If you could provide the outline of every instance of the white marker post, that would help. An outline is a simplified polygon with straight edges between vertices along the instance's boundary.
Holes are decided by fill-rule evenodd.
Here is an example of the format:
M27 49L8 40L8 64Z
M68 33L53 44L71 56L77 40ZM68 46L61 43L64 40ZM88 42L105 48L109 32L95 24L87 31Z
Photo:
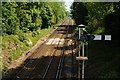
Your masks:
M82 73L79 71L81 71L80 69L80 65L81 65L79 61L78 70L78 79L79 79L83 78L81 79L84 80L84 60L82 60ZM75 58L78 59L82 56L83 58L84 56L84 42L82 42L82 55L80 55L80 41L79 43L79 52L78 56L80 56ZM79 32L79 41L81 37L81 33L80 28L85 28L85 25L81 24L79 26L78 24ZM81 59L82 59L82 58L81 57Z
M82 42L82 55L80 55L80 41L79 44L79 50L78 57L75 57L77 58L75 59L80 61L81 59L82 63L82 68L81 66L82 72L80 69L80 65L81 65L79 61L78 68L78 79L80 79L84 80L84 68L85 60L88 60L88 57L85 57L84 43L84 41L93 40L111 40L111 35L90 35L85 29L85 25L82 25L82 24L78 26L79 30L79 40L83 41ZM81 37L81 33L80 28L84 28L82 30L83 34Z
M78 79L80 79L80 61L78 64ZM78 26L79 32L79 40L81 35L80 27L81 26ZM79 51L78 56L80 56L80 42L78 42L79 48L78 47Z
M88 35L88 33L87 34L86 33L85 34L83 33L83 36L80 36L80 38L79 39L82 40L82 56L78 56L78 57L76 57L76 60L81 60L82 61L82 73L81 74L82 76L80 77L80 71L78 72L78 78L82 78L82 80L84 80L84 64L85 64L85 60L88 60L88 58L84 56L84 41L88 41L88 40L111 40L111 35L90 35L90 34ZM80 52L80 49L79 49ZM80 67L80 64L79 64ZM79 70L80 70L80 69Z

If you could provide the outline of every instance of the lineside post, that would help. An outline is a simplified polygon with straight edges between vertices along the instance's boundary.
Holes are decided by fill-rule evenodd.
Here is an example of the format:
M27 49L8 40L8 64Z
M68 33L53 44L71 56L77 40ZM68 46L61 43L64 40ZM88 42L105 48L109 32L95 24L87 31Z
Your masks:
M84 56L84 41L80 41L78 42L79 44L79 50L78 57L75 58L80 61L77 61L79 62L78 65L78 79L80 80L80 79L84 80L84 60L86 60L86 58ZM79 36L79 41L81 38L81 29L79 28L85 28L85 25L81 25L83 24L79 25L78 24ZM80 53L81 51L81 44L82 46L82 53ZM80 59L81 60L83 61L81 63Z
M79 63L78 64L78 80L84 80L84 69L85 65L84 67L85 63L85 60L88 60L88 58L84 56L88 56L84 54L88 54L84 52L87 52L85 48L86 48L87 44L88 41L93 40L111 40L111 35L92 35L88 33L85 29L85 25L81 25L83 24L79 25L78 26L79 33L78 44L78 48L79 52L78 53L78 57L76 57L76 61L77 59ZM80 29L81 28L83 29Z

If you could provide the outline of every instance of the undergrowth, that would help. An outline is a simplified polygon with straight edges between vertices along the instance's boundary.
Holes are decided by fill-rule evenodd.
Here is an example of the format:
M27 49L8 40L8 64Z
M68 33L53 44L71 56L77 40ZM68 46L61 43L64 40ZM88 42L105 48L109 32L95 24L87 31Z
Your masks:
M8 52L9 53L1 53L4 55L3 58L6 58L5 60L8 59L6 60L8 61L4 61L4 59L3 60L3 65L0 70L3 70L1 71L6 72L7 68L9 65L10 63L11 65L12 60L15 60L19 58L24 52L28 50L34 45L35 45L38 40L43 37L47 35L49 35L49 34L53 29L53 27L50 27L52 28L39 30L29 33L24 33L21 31L17 32L16 35L7 35L2 37L2 50L4 50Z
M89 60L86 62L88 65L88 67L86 67L87 72L86 73L86 77L89 78L98 78L102 80L103 79L107 79L105 80L111 79L115 79L120 78L119 75L120 77L120 72L119 68L120 66L119 62L120 56L119 52L120 48L119 46L114 46L112 42L113 41L90 41L89 43L88 52L88 56Z

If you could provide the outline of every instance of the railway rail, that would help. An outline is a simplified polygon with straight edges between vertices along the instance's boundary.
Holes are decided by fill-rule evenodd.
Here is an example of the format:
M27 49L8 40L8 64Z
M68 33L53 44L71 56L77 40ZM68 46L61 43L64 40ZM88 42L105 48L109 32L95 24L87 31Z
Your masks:
M50 71L51 69L50 69L50 66L52 66L52 63L54 59L54 61L58 61L58 65L57 65L57 71L55 71L56 72L56 76L55 77L57 79L59 78L59 73L60 73L60 70L63 64L63 61L64 61L64 50L65 50L65 47L63 48L63 50L61 51L61 56L59 58L54 58L54 56L52 56L51 60L50 60L48 67L46 69L45 73L44 74L42 78L45 79L47 77L48 73L50 73ZM66 42L65 41L63 45L65 46L65 44ZM68 34L68 32L66 32L66 36ZM55 59L58 59L58 60ZM53 67L54 68L54 66ZM58 46L57 46L58 47ZM56 50L55 50L56 51ZM59 60L59 61L58 60ZM54 65L54 64L53 65Z
M49 79L47 78L51 77L57 80L60 79L61 72L64 60L64 55L65 47L64 46L66 46L66 39L63 45L63 47L63 48L61 52L61 56L60 56L57 58L56 59L53 55L52 57L49 63L49 64L46 69L44 74L43 75L42 79ZM69 27L68 25L66 28L66 33L65 36L66 34L66 38L68 33ZM53 69L55 74L50 75L52 74L50 74L51 73L51 69L53 73ZM59 65L54 65L54 62L57 62L58 64ZM59 45L59 42L57 47L61 47ZM56 70L54 69L56 66ZM57 51L57 50L58 49L54 50ZM65 30L64 29L64 31L65 31ZM62 36L63 38L63 35Z
M64 64L65 56L66 49L67 43L68 40L67 40L69 29L69 25L71 25L71 19L67 19L62 25L65 25L63 26L59 26L48 38L48 40L41 44L42 45L38 48L37 49L32 55L28 57L26 61L19 67L17 68L10 74L5 78L3 79L12 79L12 80L16 79L20 78L18 79L23 79L24 77L24 80L40 78L38 79L45 79L47 80L53 78L56 80L59 80L61 77L63 72L62 72ZM46 44L51 38L54 40L50 42L52 43L48 45ZM60 39L57 42L57 44L53 44L55 39L58 38ZM64 39L64 43L62 44L61 45L61 40ZM60 47L61 47L61 49L57 49Z
M19 76L16 76L22 73L20 72L24 71L24 67L28 66L31 61L33 61L32 57L36 56L39 51L34 52L31 56L30 54L28 61L27 59L24 64L23 64L18 68L10 75L9 76L8 78L19 78ZM37 48L39 50L45 48L45 46L39 46L41 47ZM51 34L48 39L52 37L50 36L54 36L56 34ZM40 45L44 45L48 40L43 43ZM57 29L56 30L52 33L56 33ZM21 69L21 67L22 67L22 68Z

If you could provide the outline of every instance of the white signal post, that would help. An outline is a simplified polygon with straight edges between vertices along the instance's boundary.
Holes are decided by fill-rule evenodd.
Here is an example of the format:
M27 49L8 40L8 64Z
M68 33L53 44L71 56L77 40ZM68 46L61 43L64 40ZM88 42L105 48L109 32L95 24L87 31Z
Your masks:
M111 35L90 35L85 29L85 25L81 24L82 25L78 25L79 35L79 43L78 41L79 45L78 43L79 47L79 50L78 57L76 57L76 60L79 60L78 67L78 79L81 80L81 79L84 80L84 70L85 60L88 60L88 57L85 57L85 52L84 47L86 46L84 46L86 41L91 40L111 40ZM82 44L82 54L80 54L80 50ZM82 67L81 66L80 60L81 62L82 60ZM82 69L82 72L81 69L79 68L83 68ZM80 34L83 33L83 35ZM83 29L80 29L81 28ZM82 32L81 33L81 31L82 31ZM80 44L81 44L81 45L80 46Z
M81 65L79 61L78 72L78 79L79 79L83 78L81 79L84 80L84 59L85 61L84 52L84 42L81 43L82 45L82 55L80 55L80 42L79 43L79 56L75 58L78 60L82 60L82 74L80 71L80 67ZM78 24L79 32L79 41L81 38L81 32L80 28L85 29L85 25L81 24L79 26Z

